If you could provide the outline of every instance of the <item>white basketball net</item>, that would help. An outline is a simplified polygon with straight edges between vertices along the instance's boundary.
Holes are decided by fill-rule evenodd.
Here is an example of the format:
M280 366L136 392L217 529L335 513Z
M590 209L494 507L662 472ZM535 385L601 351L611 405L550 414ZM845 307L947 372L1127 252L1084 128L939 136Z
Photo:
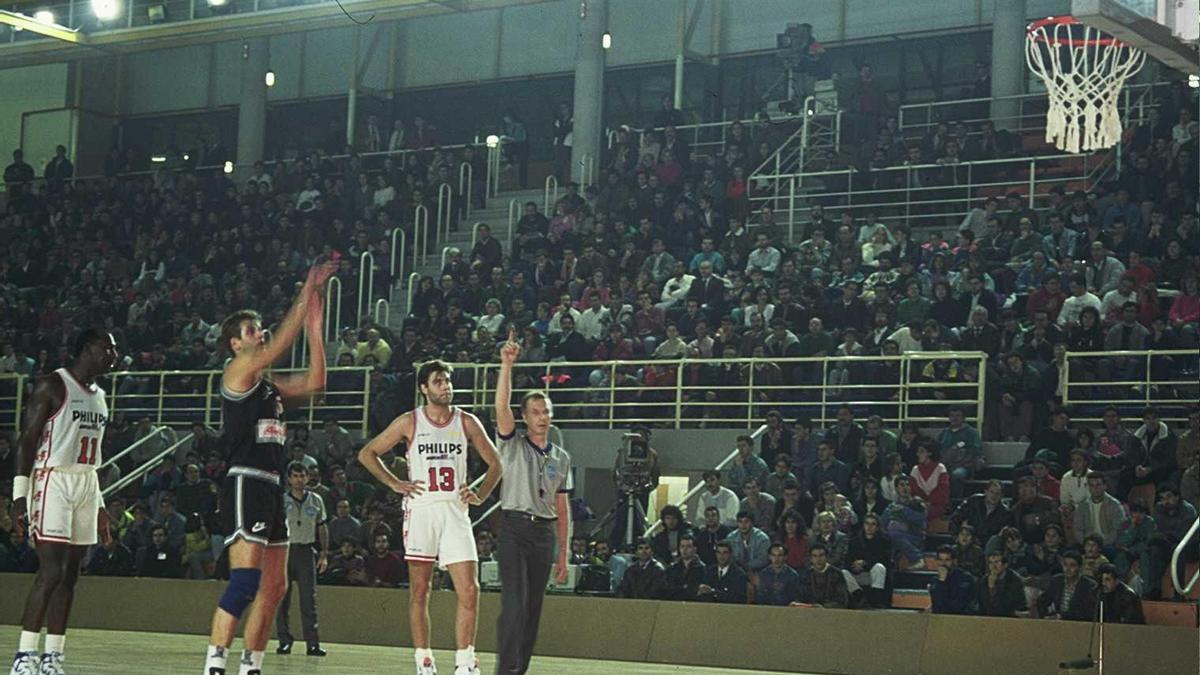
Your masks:
M1049 104L1045 139L1061 150L1072 153L1110 148L1120 140L1122 128L1117 105L1119 94L1125 82L1141 68L1146 57L1142 51L1115 40L1103 32L1077 22L1055 22L1033 27L1027 32L1026 51L1027 63L1032 71L1041 77L1047 88Z

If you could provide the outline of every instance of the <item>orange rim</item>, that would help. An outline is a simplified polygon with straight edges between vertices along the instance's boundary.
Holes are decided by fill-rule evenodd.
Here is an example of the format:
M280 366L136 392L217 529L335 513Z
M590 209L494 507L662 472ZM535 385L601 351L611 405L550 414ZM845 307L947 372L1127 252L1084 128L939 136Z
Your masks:
M1053 17L1049 17L1031 22L1027 28L1027 34L1030 39L1050 45L1064 45L1070 47L1103 46L1115 46L1124 48L1130 46L1114 37L1109 36L1090 39L1064 38L1053 41L1050 35L1044 30L1047 26L1064 25L1083 25L1075 17L1068 15Z

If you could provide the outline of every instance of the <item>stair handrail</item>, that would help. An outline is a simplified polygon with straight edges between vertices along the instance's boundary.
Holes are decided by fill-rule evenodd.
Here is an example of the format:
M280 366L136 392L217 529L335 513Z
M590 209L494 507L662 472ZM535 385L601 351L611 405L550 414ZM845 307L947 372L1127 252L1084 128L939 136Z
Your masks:
M407 281L406 291L405 316L410 316L412 313L412 302L416 286L419 282L421 276L419 272L414 271L409 274Z
M389 265L389 276L393 284L404 276L404 267L407 243L407 236L402 227L394 227L392 231L390 256Z
M412 264L414 271L424 261L429 244L428 240L429 236L429 208L423 204L417 204L414 208L413 227L414 231L413 240L413 259ZM420 261L417 260L419 255Z
M452 220L453 206L453 191L451 187L448 183L443 183L439 185L435 228L435 245L440 245L448 240ZM443 238L443 228L445 233L445 238Z
M325 342L332 345L338 338L338 332L341 328L338 324L341 320L342 281L337 277L332 275L326 284L325 321ZM299 340L296 342L306 342L306 340ZM336 285L336 293L333 291Z
M473 167L470 162L463 161L460 165L459 170L459 194L464 195L464 217L470 217L472 206L471 200L473 183Z
M385 326L389 326L390 314L390 304L387 299L381 298L375 301L372 316L373 321L378 324Z
M102 496L106 497L122 489L151 471L164 457L176 451L179 447L193 439L194 434L190 432L179 440L134 469L131 473L119 479L108 487L102 490Z
M363 316L370 311L371 299L373 295L374 277L374 257L370 251L363 251L360 255L360 262L358 286L358 295L356 303L356 314L357 326L361 326L363 322Z
M1178 594L1187 597L1200 578L1200 569L1195 573L1187 584L1183 584L1179 576L1179 561L1180 557L1189 545L1193 545L1193 539L1197 539L1200 534L1200 518L1197 518L1175 548L1171 560L1171 576L1172 584Z
M98 467L98 470L102 470L114 464L120 459L149 440L159 436L169 428L165 425L153 426L150 433L143 437L134 441L134 442L119 452L108 458Z
M512 252L513 239L516 223L519 219L522 206L519 199L511 198L508 207L508 217L506 241L506 247L505 251L511 256Z
M697 495L703 489L705 484L702 480L690 489L676 502L672 505L682 508ZM723 470L739 453L736 447L714 467L714 470L719 471ZM658 519L647 528L643 536L650 537L654 535L662 525L662 520ZM762 424L750 434L751 441L755 441L765 433L768 429L767 425Z
M553 174L548 174L545 180L544 194L543 213L548 215L551 211L551 207L557 202L559 187L557 179ZM553 193L550 191L553 187Z
M476 221L472 226L471 247L468 256L471 256L478 241L478 230L480 226L487 226L487 223L480 221Z

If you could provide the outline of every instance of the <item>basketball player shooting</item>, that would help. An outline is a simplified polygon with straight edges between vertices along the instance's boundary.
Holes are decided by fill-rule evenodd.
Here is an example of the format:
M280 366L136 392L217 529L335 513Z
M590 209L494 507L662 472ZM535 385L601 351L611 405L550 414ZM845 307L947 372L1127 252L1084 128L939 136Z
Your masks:
M221 379L223 425L222 450L229 469L221 488L220 516L228 550L230 578L213 617L204 675L225 675L227 654L242 614L250 607L245 626L244 647L238 675L261 675L263 658L276 608L287 589L286 568L289 540L281 484L285 461L286 428L281 420L284 400L302 401L324 388L326 380L323 329L324 299L321 294L336 268L336 261L313 265L300 292L272 339L267 342L259 314L251 310L236 311L222 322L221 343L231 354ZM290 350L303 327L307 334L309 366L303 375L267 379L263 372Z
M430 646L428 602L434 561L439 561L449 572L457 595L455 675L476 675L480 672L474 650L479 592L476 569L478 558L467 508L484 502L501 479L502 469L495 447L474 415L453 406L452 368L447 364L436 360L421 365L416 378L426 404L396 418L383 433L370 441L359 453L359 460L382 484L405 496L403 541L410 582L410 622L418 675L436 675L436 666ZM410 482L401 480L385 467L380 457L401 443L406 443ZM469 487L467 447L473 447L489 468L477 493Z
M60 675L63 671L65 633L80 565L88 547L96 543L98 537L107 543L111 535L96 471L102 460L100 453L108 412L104 390L95 383L96 378L110 372L118 354L112 334L92 329L82 332L74 343L72 364L38 380L28 405L26 421L18 442L17 465L13 488L15 522L23 530L27 508L30 531L40 565L26 601L19 646L11 668L11 675ZM38 654L38 639L44 621L47 629L45 652Z

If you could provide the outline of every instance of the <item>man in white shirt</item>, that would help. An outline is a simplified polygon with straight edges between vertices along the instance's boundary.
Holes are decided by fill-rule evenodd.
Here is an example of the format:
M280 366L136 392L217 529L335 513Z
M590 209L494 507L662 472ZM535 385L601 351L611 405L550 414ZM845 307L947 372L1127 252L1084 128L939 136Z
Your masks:
M588 298L589 307L578 315L575 323L577 331L586 339L592 342L598 342L604 335L611 320L609 309L602 304L599 291L591 291Z
M1097 312L1102 314L1102 307L1099 298L1087 290L1086 279L1083 274L1076 274L1071 277L1070 286L1072 295L1065 300L1057 321L1058 325L1067 326L1076 324L1084 308L1093 307Z
M1103 296L1101 316L1106 323L1112 324L1120 321L1124 304L1128 302L1138 303L1137 292L1135 288L1136 278L1127 274L1122 276L1116 288L1110 291Z
M571 296L567 293L563 293L560 298L560 305L557 311L552 315L548 328L548 334L557 334L562 332L561 320L564 315L569 315L577 325L581 317L581 313L572 306Z
M747 265L745 271L748 275L754 269L758 269L767 275L774 275L781 261L781 254L779 250L771 246L767 234L759 233L756 239L756 247L747 257Z
M657 305L665 310L677 304L687 296L695 277L687 273L683 262L675 261L673 275L664 282L661 297L661 302Z
M731 490L721 485L721 475L719 471L710 470L703 473L703 480L706 488L700 491L698 503L692 515L692 522L698 522L702 519L705 509L711 506L719 511L720 524L730 527L736 526L736 516L739 509L739 501L737 495Z
M1060 491L1060 502L1064 510L1069 514L1081 503L1089 499L1090 495L1088 488L1087 477L1090 460L1085 450L1081 448L1074 448L1071 453L1071 470L1062 476Z

